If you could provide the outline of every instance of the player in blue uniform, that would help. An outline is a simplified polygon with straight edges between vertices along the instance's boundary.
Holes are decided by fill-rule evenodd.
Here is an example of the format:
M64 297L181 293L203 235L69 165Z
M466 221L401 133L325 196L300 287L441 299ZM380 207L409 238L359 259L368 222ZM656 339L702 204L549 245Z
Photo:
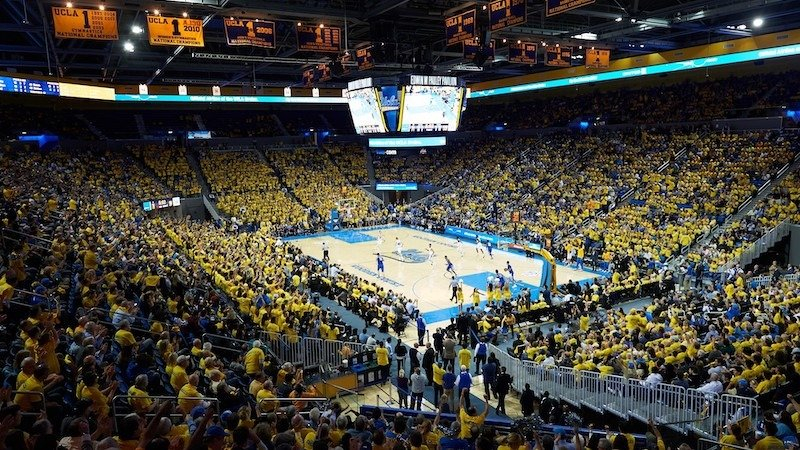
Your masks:
M446 255L445 257L447 270L447 272L451 273L456 276L457 276L457 273L455 272L453 263L449 259Z
M384 277L384 258L379 254L381 253L377 253L377 272L379 273L379 277Z
M490 257L490 259L493 259L492 249L492 245L491 241L487 240L486 244L487 252Z
M507 261L507 264L506 271L509 273L512 283L515 283L516 279L515 281L514 272L512 266L511 266L509 261Z

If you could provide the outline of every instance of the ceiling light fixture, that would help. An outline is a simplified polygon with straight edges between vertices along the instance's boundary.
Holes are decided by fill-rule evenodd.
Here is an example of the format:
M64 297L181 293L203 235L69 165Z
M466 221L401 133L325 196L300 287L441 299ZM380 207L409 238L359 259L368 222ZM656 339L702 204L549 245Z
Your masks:
M143 33L143 29L141 26L137 25L133 25L131 29L131 31L135 34L139 34Z
M152 12L156 15L160 15L160 11L157 9L156 9Z
M104 1L100 3L98 8L100 9L98 10L104 11L105 9L105 5Z
M615 20L615 22L620 22L624 19L621 17L616 17Z
M133 43L129 41L126 41L123 45L124 50L127 52L133 52L135 51L135 47Z
M184 11L182 14L182 17L187 18L188 16L188 12Z
M764 22L764 19L760 17L758 17L753 20L752 25L757 28L762 26Z
M71 2L66 2L66 6L67 8L71 8L73 7L73 3Z

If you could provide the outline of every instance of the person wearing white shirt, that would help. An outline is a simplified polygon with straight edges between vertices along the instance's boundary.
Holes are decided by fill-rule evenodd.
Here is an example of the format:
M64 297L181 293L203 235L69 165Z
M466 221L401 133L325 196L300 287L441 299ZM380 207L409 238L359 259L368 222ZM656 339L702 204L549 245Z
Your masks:
M698 388L698 391L708 394L721 394L724 388L722 384L719 380L719 376L717 373L713 373L710 377L708 382L702 386Z
M659 371L658 367L651 368L651 372L646 379L641 382L643 386L651 388L655 388L659 384L663 382L663 378Z
M377 345L377 341L374 334L367 338L366 344L365 344L367 349L371 351L375 349Z

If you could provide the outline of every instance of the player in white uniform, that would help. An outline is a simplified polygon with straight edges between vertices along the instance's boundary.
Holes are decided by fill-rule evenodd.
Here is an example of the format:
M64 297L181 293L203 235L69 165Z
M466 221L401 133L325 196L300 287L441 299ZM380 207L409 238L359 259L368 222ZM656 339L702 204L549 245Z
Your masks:
M457 238L456 247L457 250L461 257L465 256L464 255L463 246L462 240L461 242L460 238Z
M480 237L476 237L476 244L475 242L476 254L478 254L479 253L483 255L483 259L485 256L483 245L481 241Z
M431 266L433 266L435 253L432 247L432 245L430 242L427 249L428 256L428 260Z
M395 245L395 253L402 259L404 259L403 253L403 249L402 242L398 239L400 238L396 238Z
M379 233L378 236L375 249L376 249L376 253L379 253L384 243L384 239L382 233Z

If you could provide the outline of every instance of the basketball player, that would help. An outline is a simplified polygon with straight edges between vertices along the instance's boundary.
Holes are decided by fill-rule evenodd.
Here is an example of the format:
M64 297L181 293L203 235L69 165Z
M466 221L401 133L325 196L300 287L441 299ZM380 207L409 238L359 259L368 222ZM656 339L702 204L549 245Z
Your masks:
M511 282L514 283L516 282L514 275L514 271L508 260L507 263L506 272L509 274Z
M395 247L395 253L402 259L400 260L404 260L403 249L403 247L401 241L396 236Z
M463 246L462 240L461 242L460 237L457 237L456 248L461 257L465 256L464 255Z
M432 247L432 244L430 243L429 242L427 251L428 253L428 260L431 266L433 266L435 253Z
M483 249L483 245L479 236L476 236L476 241L475 246L476 250L476 254L483 254L484 259L485 257L484 251Z
M377 252L377 271L379 275L379 278L384 278L385 276L384 259L379 252L378 254Z
M486 249L488 254L493 261L492 247L492 245L491 241L487 240L486 245Z
M446 265L447 269L446 269L448 273L452 273L455 276L457 276L457 273L455 272L453 263L449 259L446 255L445 257Z
M384 239L382 233L379 233L378 236L376 244L376 252L378 252L381 250L382 246L384 243Z
M322 242L323 258L324 261L327 262L329 261L329 248L326 242Z

